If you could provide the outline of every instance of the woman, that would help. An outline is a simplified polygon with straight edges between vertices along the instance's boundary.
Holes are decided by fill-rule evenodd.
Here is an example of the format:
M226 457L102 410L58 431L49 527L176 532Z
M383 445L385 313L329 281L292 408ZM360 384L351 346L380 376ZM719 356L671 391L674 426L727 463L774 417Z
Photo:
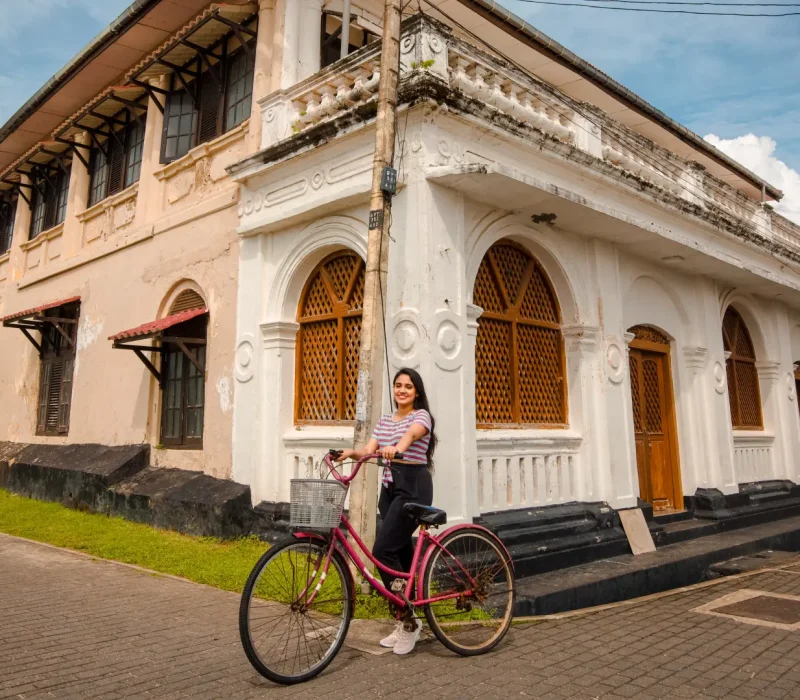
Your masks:
M392 384L396 411L382 417L375 428L371 439L362 450L344 450L338 460L359 459L368 454L379 452L385 461L392 466L384 468L379 505L382 523L373 548L373 554L378 561L391 569L407 572L411 570L413 555L412 536L417 526L404 510L405 503L433 504L433 486L431 474L433 466L432 459L437 440L434 432L435 422L430 412L428 400L422 379L415 370L404 368L397 372ZM407 631L399 621L394 631L380 642L381 646L392 648L395 654L407 654L413 650L422 628L421 620L414 617L414 631ZM394 578L381 572L381 577L386 588L390 589ZM394 460L396 453L403 453L403 460Z

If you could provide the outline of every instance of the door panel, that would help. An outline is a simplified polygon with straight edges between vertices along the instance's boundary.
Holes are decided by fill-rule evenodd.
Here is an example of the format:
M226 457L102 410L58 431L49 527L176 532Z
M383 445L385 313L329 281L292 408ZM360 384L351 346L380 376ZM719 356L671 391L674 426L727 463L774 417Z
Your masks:
M630 349L630 370L637 463L642 500L651 503L656 511L679 508L683 506L675 445L668 358L667 354Z

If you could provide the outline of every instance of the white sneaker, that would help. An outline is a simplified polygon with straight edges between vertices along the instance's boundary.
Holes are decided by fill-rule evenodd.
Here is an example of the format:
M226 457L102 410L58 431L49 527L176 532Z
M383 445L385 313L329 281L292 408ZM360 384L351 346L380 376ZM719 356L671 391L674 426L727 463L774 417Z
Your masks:
M396 622L395 628L391 634L380 640L380 646L386 648L393 648L397 642L399 633L403 626L403 622Z
M416 643L420 637L422 627L422 623L418 618L414 618L415 629L411 632L407 631L402 623L396 633L396 641L393 647L393 654L404 655L410 653L414 648Z

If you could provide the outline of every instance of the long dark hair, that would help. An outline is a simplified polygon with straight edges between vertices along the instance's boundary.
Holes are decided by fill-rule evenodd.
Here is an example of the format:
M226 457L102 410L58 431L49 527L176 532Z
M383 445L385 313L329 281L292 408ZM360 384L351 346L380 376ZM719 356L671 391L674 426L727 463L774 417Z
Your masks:
M427 456L428 468L432 471L434 466L433 457L438 440L435 433L435 420L430 410L429 403L422 378L418 372L409 368L402 368L397 371L392 382L392 389L400 376L408 376L414 386L416 395L414 401L413 408L416 410L423 410L427 411L431 418L430 440L427 451Z

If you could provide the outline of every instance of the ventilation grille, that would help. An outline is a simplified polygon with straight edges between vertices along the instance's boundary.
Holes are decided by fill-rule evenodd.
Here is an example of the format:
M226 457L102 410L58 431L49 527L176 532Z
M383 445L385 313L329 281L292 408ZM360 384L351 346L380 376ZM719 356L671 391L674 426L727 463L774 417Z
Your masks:
M206 305L202 297L195 290L185 290L178 295L171 307L168 315L173 315L181 312L205 307Z

